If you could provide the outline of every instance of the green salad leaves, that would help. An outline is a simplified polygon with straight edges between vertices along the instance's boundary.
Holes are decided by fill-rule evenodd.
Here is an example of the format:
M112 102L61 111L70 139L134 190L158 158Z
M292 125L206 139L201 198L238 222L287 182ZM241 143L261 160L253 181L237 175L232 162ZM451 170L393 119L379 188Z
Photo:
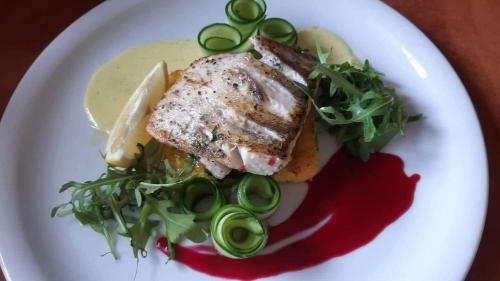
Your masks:
M208 238L209 230L195 220L195 214L184 212L181 203L182 190L187 183L196 177L192 175L193 166L190 161L186 161L181 169L175 170L164 157L164 146L153 139L144 146L139 146L141 152L137 157L136 164L127 170L108 166L106 172L94 181L78 182L72 181L65 184L61 187L60 192L72 191L70 201L52 209L51 216L71 214L83 225L87 225L105 237L113 256L117 258L114 239L115 233L130 238L133 254L137 258L139 253L143 256L147 255L145 248L148 241L156 231L168 238L170 246L185 237L195 242L202 242ZM174 247L169 247L170 258L174 258L175 254Z
M72 214L83 225L89 226L106 239L112 255L116 260L115 239L116 234L129 238L133 253L135 258L144 257L148 254L145 249L150 237L166 236L168 243L168 259L175 259L175 244L185 237L197 244L206 240L215 227L219 228L221 222L214 222L212 218L218 214L226 205L242 204L237 194L241 195L239 186L253 195L245 201L244 207L257 219L259 224L266 225L256 216L261 214L262 205L253 206L253 200L260 202L268 199L270 192L274 199L275 207L266 210L268 216L274 212L280 200L279 187L273 179L265 176L251 175L255 182L270 184L277 196L267 189L260 191L261 186L252 187L248 181L250 174L233 173L223 181L215 182L205 177L197 176L194 166L196 161L188 156L180 169L173 168L165 157L164 145L153 139L144 146L139 144L140 151L133 166L127 169L108 166L105 173L93 181L79 182L71 181L61 187L60 192L71 192L70 201L52 208L51 217ZM219 237L219 242L232 237L230 231ZM251 256L257 254L267 242L267 231L262 246L256 251L251 252ZM242 220L238 226L240 230L248 226ZM203 206L204 199L209 199L213 202L207 206ZM240 250L245 250L247 245L242 242ZM234 229L229 224L228 229ZM227 251L221 253L227 255Z
M310 99L316 111L320 121L327 129L335 135L339 144L343 144L351 153L365 161L367 161L372 153L379 151L395 136L399 134L403 135L407 122L419 120L422 115L409 116L404 106L396 95L393 87L385 85L381 78L382 74L374 70L366 60L362 67L353 66L348 62L341 64L328 64L327 60L332 50L325 54L317 43L317 51L320 62L315 66L308 78L317 81L313 91L301 84L296 84Z

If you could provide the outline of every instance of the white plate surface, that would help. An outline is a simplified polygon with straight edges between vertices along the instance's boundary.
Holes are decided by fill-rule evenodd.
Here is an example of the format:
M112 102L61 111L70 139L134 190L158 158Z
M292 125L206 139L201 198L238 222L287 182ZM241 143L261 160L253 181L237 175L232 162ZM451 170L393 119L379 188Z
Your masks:
M88 80L96 68L128 47L146 42L194 37L203 25L224 20L223 1L173 1L107 1L91 11L69 27L43 52L26 74L17 88L0 124L0 261L8 280L132 280L135 264L124 238L119 244L120 261L98 256L108 250L102 238L70 218L50 219L49 209L67 198L56 193L60 185L69 180L82 180L96 177L104 166L98 152L103 139L89 127L82 106L83 97ZM371 243L351 253L303 271L287 273L272 278L278 280L458 280L464 278L476 251L483 226L487 201L487 164L482 136L476 115L464 87L451 67L439 51L418 29L383 3L375 1L327 1L323 0L291 1L268 0L269 15L286 18L300 28L315 25L330 29L343 37L359 58L366 58L394 84L413 112L424 112L424 121L410 126L407 136L396 140L385 150L403 157L407 174L418 173L423 177L417 186L414 202L409 211L387 228ZM207 280L207 276L175 263L164 264L164 257L155 253L140 262L138 280Z

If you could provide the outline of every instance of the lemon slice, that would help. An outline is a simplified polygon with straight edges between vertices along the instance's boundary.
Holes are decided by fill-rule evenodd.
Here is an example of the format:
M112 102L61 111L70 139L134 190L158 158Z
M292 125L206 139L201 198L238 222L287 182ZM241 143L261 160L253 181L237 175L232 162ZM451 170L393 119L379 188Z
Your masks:
M168 88L168 73L167 64L163 61L155 65L152 70L144 79L132 95L123 109L115 122L108 139L105 151L106 154L105 161L111 165L125 168L130 166L133 162L135 158L135 154L139 152L137 147L137 143L142 143L144 139L145 124L147 121L147 116Z

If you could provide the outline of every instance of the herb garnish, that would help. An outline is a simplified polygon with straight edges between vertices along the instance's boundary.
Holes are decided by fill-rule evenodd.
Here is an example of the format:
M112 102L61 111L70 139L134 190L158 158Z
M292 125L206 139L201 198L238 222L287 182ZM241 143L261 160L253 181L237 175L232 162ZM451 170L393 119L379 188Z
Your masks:
M296 84L310 99L322 124L324 124L330 132L334 133L339 144L344 144L353 155L360 157L363 161L367 161L372 153L379 151L394 137L398 134L403 135L407 122L419 120L421 115L408 116L404 106L396 95L393 87L385 85L381 78L383 74L376 71L372 68L367 60L362 67L356 67L347 62L340 64L328 64L327 60L332 50L326 53L322 51L317 41L317 53L320 61L313 69L309 76L310 79L316 79L316 85L313 93L303 84Z
M171 246L184 237L196 242L201 242L207 239L209 232L196 222L194 214L185 212L181 206L181 195L183 187L196 177L192 175L193 165L192 161L186 160L182 168L174 169L164 157L164 146L153 139L144 146L139 145L140 151L136 158L136 163L128 169L124 169L108 166L106 172L94 181L79 182L71 181L63 185L59 192L71 191L71 198L69 202L60 205L52 209L51 216L71 214L83 225L87 225L105 237L113 257L117 258L113 237L115 233L130 238L134 256L138 258L139 252L144 258L148 253L144 250L149 239L160 226L159 232L168 238L170 258L174 259L175 249ZM159 220L151 218L155 213Z

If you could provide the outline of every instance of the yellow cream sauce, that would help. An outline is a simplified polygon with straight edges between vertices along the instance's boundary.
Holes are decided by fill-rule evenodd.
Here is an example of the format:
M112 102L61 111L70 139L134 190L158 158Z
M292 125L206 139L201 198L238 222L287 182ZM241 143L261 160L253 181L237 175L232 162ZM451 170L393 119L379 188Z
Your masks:
M173 83L179 76L181 72L176 70L186 69L192 61L204 55L198 46L196 40L180 40L178 41L167 41L141 45L127 49L115 58L100 67L91 78L85 97L85 107L89 120L96 129L105 132L109 132L125 104L144 78L157 63L163 60L167 63L169 71L171 71L169 84ZM292 161L283 169L272 176L279 182L303 182L313 177L318 172L317 149L313 117L310 114L292 154ZM300 31L298 35L298 47L308 50L313 54L317 53L315 42L318 38L324 52L332 48L333 52L329 59L329 63L341 63L346 61L357 62L350 49L340 37L326 30L314 26ZM180 168L184 162L186 155L172 147L167 147L166 157L174 167ZM140 135L139 143L146 143L150 138L145 129ZM208 176L203 168L198 165L194 168L199 176ZM147 116L144 120L144 127L147 120Z
M93 127L101 131L109 132L122 109L131 95L154 65L162 60L167 63L169 71L184 69L194 60L204 56L195 39L189 40L165 41L136 46L126 50L110 61L101 66L92 76L86 92L84 104L87 115ZM341 63L347 61L356 61L348 45L337 35L327 30L316 27L312 27L299 31L298 36L298 47L309 50L314 55L316 51L315 39L318 38L324 51L332 48L333 52L329 63Z

